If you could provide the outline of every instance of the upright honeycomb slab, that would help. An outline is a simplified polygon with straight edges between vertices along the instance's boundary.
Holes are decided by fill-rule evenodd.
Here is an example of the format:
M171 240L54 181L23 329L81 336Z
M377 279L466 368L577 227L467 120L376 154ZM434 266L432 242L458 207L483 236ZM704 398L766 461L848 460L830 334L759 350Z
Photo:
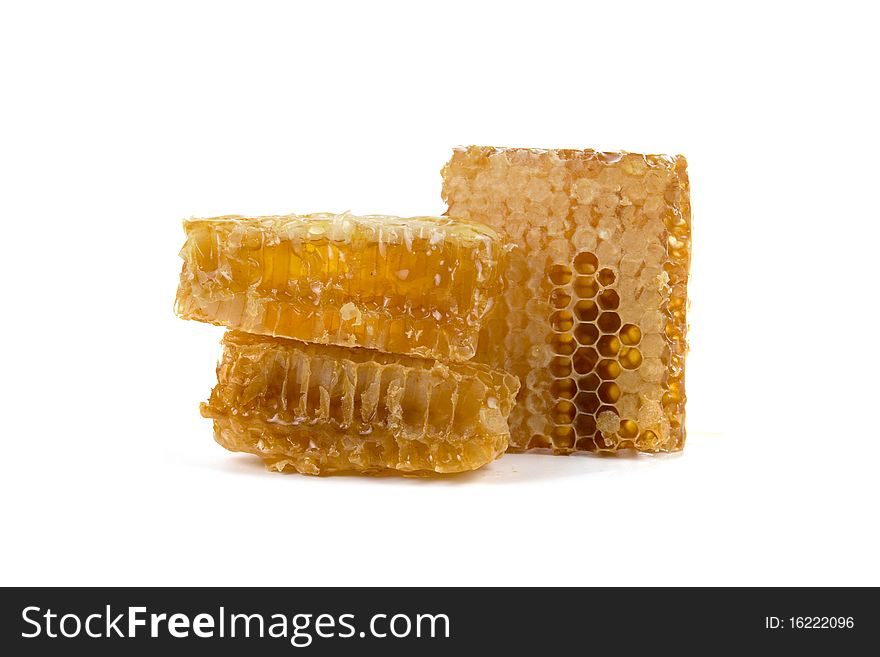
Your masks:
M516 377L481 364L442 362L360 349L308 344L229 331L223 340L224 350L217 372L218 382L207 403L202 405L202 414L214 420L215 440L229 450L249 452L261 456L270 469L315 474L348 472L453 473L476 469L498 457L508 446L507 419L519 387Z
M442 218L416 218L404 220L392 217L318 214L246 218L235 216L185 221L186 241L180 253L184 261L175 307L179 316L250 332L326 344L366 347L388 352L459 361L469 360L475 353L479 328L501 293L504 250L497 234L489 227Z
M515 244L507 273L508 288L497 312L488 320L480 337L477 359L518 375L524 384L510 418L512 448L548 447L561 454L576 450L609 451L630 448L651 452L680 450L685 442L684 362L686 350L686 310L691 238L689 188L684 157L584 151L473 147L457 149L443 171L443 194L451 218L487 223Z

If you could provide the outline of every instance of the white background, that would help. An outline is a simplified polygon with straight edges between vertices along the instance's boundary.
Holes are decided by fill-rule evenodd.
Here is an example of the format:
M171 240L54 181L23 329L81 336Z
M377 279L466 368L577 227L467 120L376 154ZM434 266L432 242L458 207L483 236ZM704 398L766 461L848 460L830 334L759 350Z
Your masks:
M0 505L0 584L406 584L806 584L878 585L878 312L878 46L869 3L740 3L724 11L714 3L560 3L534 3L144 2L4 3L0 12L0 206L2 306ZM407 215L443 212L439 170L456 144L565 147L684 153L690 161L694 231L687 449L671 457L507 456L478 473L444 481L284 476L265 472L257 459L222 451L197 409L212 385L221 329L174 318L182 218L222 214L342 211Z

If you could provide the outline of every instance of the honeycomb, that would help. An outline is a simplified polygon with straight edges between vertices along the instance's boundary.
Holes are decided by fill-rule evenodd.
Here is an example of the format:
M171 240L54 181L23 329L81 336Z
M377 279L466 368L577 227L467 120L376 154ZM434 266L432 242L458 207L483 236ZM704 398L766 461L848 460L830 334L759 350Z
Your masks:
M691 241L689 186L684 157L611 152L470 147L457 149L443 171L443 197L448 203L447 215L460 220L484 222L497 230L514 245L507 272L508 287L496 313L485 323L479 341L477 360L513 373L525 382L510 418L512 449L549 448L560 455L578 450L607 452L630 448L648 452L680 450L685 442L685 398L686 310Z
M509 444L507 420L520 385L514 376L476 363L450 363L361 349L308 344L286 339L258 336L232 331L223 338L223 354L217 369L218 382L207 403L202 404L202 414L214 421L215 440L227 449L260 455L269 469L313 474L394 472L411 474L454 473L477 469L501 455Z
M186 319L195 319L253 333L298 339L317 343L365 347L383 351L462 362L474 357L480 325L495 305L503 287L501 274L507 254L495 231L485 226L442 218L422 217L404 220L392 217L319 214L246 218L233 216L185 221L186 241L180 254L184 261L176 301L176 313Z

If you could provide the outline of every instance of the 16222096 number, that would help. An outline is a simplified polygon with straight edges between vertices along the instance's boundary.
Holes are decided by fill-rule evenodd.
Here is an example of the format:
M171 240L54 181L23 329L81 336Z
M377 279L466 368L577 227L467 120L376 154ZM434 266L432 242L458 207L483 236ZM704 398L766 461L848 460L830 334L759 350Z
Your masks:
M854 625L854 621L853 617L817 617L790 617L790 627L794 629L851 629Z

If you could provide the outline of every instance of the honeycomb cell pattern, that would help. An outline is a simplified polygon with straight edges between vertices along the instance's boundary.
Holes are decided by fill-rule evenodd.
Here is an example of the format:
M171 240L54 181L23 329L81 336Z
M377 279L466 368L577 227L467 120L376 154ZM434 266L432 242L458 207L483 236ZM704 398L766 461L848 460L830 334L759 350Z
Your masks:
M443 218L417 217L404 220L395 217L316 214L257 217L225 216L212 219L194 219L183 222L187 238L180 254L184 261L176 302L177 315L258 334L297 339L316 343L373 348L381 351L462 362L474 357L480 325L495 306L503 287L505 250L496 232L485 226Z
M223 339L223 355L217 370L217 383L208 402L202 405L203 416L213 419L216 441L228 449L260 455L269 469L319 475L350 472L423 474L460 472L477 469L501 455L509 443L507 419L520 384L514 376L477 363L448 363L357 348L319 345L229 331ZM571 402L560 417L567 421L575 415Z
M598 270L598 257L588 250L577 253L570 265L557 264L552 267L551 281L555 286L550 295L556 309L550 317L551 339L556 354L563 354L557 345L569 345L569 334L574 336L574 344L565 354L571 353L571 358L556 356L551 360L550 371L553 377L551 388L555 401L552 412L553 428L549 442L545 436L530 437L529 447L550 446L558 450L577 449L595 451L605 449L604 437L597 427L620 421L616 433L622 440L632 440L640 434L636 418L622 418L614 406L624 393L616 380L625 369L636 369L642 360L638 346L641 339L641 329L635 324L623 324L617 311L620 305L619 293L613 288L617 276L608 268ZM577 278L558 274L566 271L577 272ZM592 311L575 315L579 305ZM603 410L611 415L599 419L598 414Z
M631 448L650 452L679 450L684 446L687 282L689 274L691 226L688 177L684 157L613 152L470 147L457 149L443 171L443 194L451 218L487 223L515 246L509 259L509 286L495 314L483 325L476 360L513 372L523 381L518 403L510 415L511 449L548 448L561 455L577 450L608 452Z

